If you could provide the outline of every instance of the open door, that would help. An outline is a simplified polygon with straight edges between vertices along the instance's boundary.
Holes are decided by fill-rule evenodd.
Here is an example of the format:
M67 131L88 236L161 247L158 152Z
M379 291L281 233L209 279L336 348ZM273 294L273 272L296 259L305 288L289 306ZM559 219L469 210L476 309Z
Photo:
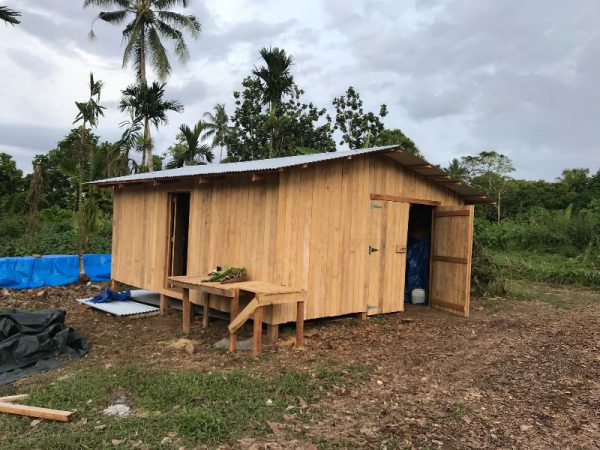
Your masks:
M404 293L406 258L406 252L409 204L401 202L376 200L370 200L370 228L369 245L365 250L368 254L367 276L368 290L366 311L368 315L400 311L404 310Z
M438 207L434 210L433 217L429 296L430 304L467 317L469 313L473 226L474 209L473 205L456 206Z
M187 275L187 270L188 240L190 201L190 192L169 193L170 208L169 233L169 255L167 276L172 276Z

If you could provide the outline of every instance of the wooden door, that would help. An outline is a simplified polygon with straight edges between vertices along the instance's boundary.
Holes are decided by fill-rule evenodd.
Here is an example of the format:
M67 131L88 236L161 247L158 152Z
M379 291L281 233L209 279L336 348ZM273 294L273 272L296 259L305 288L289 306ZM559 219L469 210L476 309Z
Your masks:
M400 311L404 309L404 292L406 257L406 251L409 209L410 204L401 202L370 200L369 225L370 235L368 241L368 247L364 249L368 258L366 288L366 310L368 315Z
M469 313L472 248L474 207L470 205L460 206L437 207L434 212L434 221L432 229L433 236L432 240L429 295L430 304L467 317Z

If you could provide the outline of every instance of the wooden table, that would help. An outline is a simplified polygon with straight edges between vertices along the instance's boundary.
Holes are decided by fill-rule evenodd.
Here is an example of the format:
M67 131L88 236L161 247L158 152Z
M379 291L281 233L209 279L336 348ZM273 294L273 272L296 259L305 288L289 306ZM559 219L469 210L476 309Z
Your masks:
M183 292L183 333L189 334L191 322L193 318L193 307L189 293L190 289L197 290L200 294L200 303L203 307L203 328L208 327L208 315L210 304L210 294L227 298L231 301L229 330L230 334L229 351L234 353L237 342L237 330L252 316L254 322L253 333L253 355L258 356L261 351L262 327L264 308L268 306L296 303L297 307L296 330L296 348L303 348L304 309L306 298L306 291L276 284L258 281L248 281L224 284L216 282L209 282L201 281L206 277L180 276L168 277L169 284L182 288ZM249 294L254 297L240 313L239 308L240 295Z

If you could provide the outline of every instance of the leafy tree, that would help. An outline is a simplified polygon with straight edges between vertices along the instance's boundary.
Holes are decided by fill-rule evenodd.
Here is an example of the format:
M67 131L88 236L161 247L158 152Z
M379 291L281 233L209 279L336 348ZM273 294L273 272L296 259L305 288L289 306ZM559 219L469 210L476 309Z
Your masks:
M333 105L336 111L334 130L339 130L342 134L342 139L339 145L347 144L352 149L366 148L374 145L385 128L381 119L387 115L387 108L385 104L380 105L379 115L369 112L365 113L363 106L363 102L358 93L351 85L343 96L333 98Z
M453 158L449 165L445 170L452 177L463 181L467 181L468 175L469 175L468 170L461 160L457 158Z
M6 153L0 152L0 211L9 212L16 212L22 210L23 204L23 194L24 190L23 175L22 171L18 169L16 163L10 154Z
M174 52L183 64L189 59L189 52L182 32L187 30L194 39L198 37L201 27L195 15L185 15L171 10L177 7L188 8L189 0L85 0L83 4L84 8L95 6L102 8L108 8L112 10L100 12L97 18L110 24L119 25L128 20L122 33L125 46L123 57L123 67L132 64L139 82L144 84L147 82L146 65L148 57L160 80L164 81L171 74L171 65L162 40L170 40L174 45ZM95 39L93 28L90 32L90 38Z
M122 91L123 96L120 103L119 108L122 111L128 111L132 119L128 130L124 133L123 142L138 138L140 126L143 122L143 145L142 166L149 171L153 170L153 164L152 151L153 145L151 136L150 123L158 130L159 126L167 124L168 122L167 112L171 111L178 112L182 112L184 108L180 102L173 100L168 100L164 99L165 89L165 84L160 84L154 81L150 86L142 82L128 87Z
M13 10L5 6L0 6L0 19L6 23L12 25L20 24L20 20L18 19L21 15L21 13Z
M225 110L225 104L217 104L213 109L214 113L208 112L204 113L206 131L204 136L208 139L212 138L211 148L220 147L220 154L219 161L223 161L223 150L226 144L225 140L228 134L232 133L232 127L229 126L229 118Z
M202 133L206 128L206 124L199 120L193 129L184 124L180 126L180 132L177 137L177 143L167 149L171 159L166 167L167 169L182 167L185 165L193 165L206 164L212 162L213 156L210 146L205 144L200 144L203 139Z
M485 151L473 156L466 156L461 158L461 163L467 173L466 180L471 184L483 190L488 197L494 199L496 206L496 219L498 223L501 218L501 207L502 197L506 190L510 179L508 175L515 170L510 158L494 151Z
M263 86L261 81L252 76L247 78L242 82L243 91L234 93L236 108L232 117L233 129L225 138L228 149L228 160L238 161L251 160L294 155L298 154L300 147L314 149L318 151L335 151L335 144L332 137L331 123L326 119L326 110L317 108L313 103L306 104L301 102L303 91L294 85L293 94L279 105L277 114L273 114L264 108L263 97ZM277 132L273 133L274 128Z
M397 145L401 146L403 150L407 151L407 152L416 156L422 156L421 153L415 143L409 138L399 129L385 129L379 133L375 142L374 140L374 145L378 146Z

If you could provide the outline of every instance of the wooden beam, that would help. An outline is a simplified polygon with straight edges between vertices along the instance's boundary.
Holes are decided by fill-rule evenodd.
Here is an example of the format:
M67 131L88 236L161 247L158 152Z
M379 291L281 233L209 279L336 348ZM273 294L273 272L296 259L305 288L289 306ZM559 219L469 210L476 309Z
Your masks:
M442 204L438 201L436 201L421 199L399 196L392 195L371 193L370 196L371 200L378 200L398 202L406 203L421 204L433 206L439 206Z
M436 212L436 217L444 217L463 216L467 216L471 215L469 210L449 210L447 211L440 211Z
M297 307L296 330L296 349L304 349L304 318L305 314L304 310L305 304L304 302L297 302Z
M52 409L16 404L8 402L0 402L0 412L11 414L20 415L45 419L55 420L64 422L68 422L74 413L70 411L67 411Z
M419 163L417 164L412 164L404 165L407 167L413 169L419 168L424 169L428 169L433 167L431 164L427 163Z
M234 290L235 295L231 298L230 309L230 324L238 316L239 312L239 289ZM232 353L236 351L237 343L237 332L233 331L235 332L230 333L229 352Z
M434 255L433 258L434 261L438 261L454 263L463 264L468 264L469 261L468 258L455 257L449 256L438 255Z
M267 324L267 343L270 344L276 344L279 338L279 325L277 324L275 325Z
M189 297L189 289L183 288L182 308L183 312L183 326L182 330L185 335L188 335L190 331L191 317L191 313L193 306L190 302Z
M225 176L201 176L197 178L197 183L200 184L205 184L221 180L225 178Z
M201 295L203 298L203 309L202 326L204 329L208 328L209 319L210 303L210 296L207 292L202 292Z
M254 311L253 318L253 356L256 357L260 355L261 351L262 330L263 312L264 307L260 306Z
M257 300L253 299L236 317L234 320L232 320L228 327L230 334L236 331L243 326L246 321L250 318L256 309L260 306Z
M26 399L28 396L28 394L18 394L16 395L7 396L3 397L0 397L0 402L12 402Z

